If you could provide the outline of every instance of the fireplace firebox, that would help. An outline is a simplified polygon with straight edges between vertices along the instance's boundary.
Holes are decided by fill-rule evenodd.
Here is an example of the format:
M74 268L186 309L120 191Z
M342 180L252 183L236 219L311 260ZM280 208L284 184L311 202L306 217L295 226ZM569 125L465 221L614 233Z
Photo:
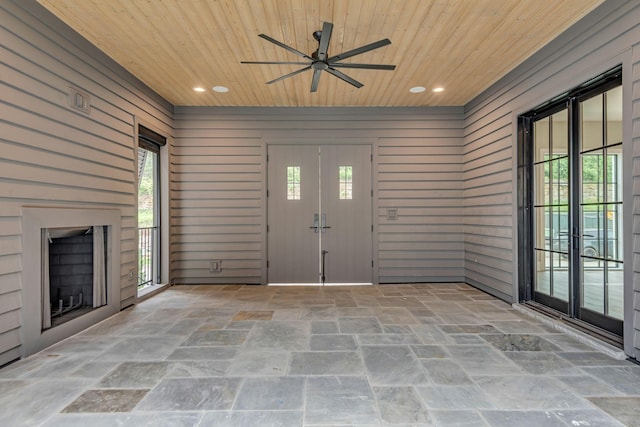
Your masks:
M107 303L102 296L106 295L106 273L105 268L108 249L107 240L108 227L100 226L91 227L71 227L42 229L43 237L42 245L47 247L43 249L43 257L42 262L49 265L43 265L43 271L48 271L48 277L43 276L43 287L48 287L48 297L49 307L43 306L43 329L57 326L101 306ZM47 289L43 289L43 305L47 302ZM94 294L99 297L94 302Z

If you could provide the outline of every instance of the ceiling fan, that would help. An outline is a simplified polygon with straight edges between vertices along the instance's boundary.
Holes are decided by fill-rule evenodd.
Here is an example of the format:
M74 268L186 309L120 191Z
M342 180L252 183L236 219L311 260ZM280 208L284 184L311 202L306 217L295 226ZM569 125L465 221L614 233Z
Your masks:
M396 65L350 63L343 63L339 61L391 44L390 39L385 39L372 43L332 56L328 56L328 48L333 27L332 23L324 22L322 30L313 32L313 38L319 42L319 48L309 56L302 52L272 38L264 34L259 34L260 37L301 57L305 58L309 62L271 61L241 61L242 64L290 64L305 65L305 67L292 72L267 82L268 85L296 75L310 69L313 69L313 74L310 92L316 92L322 71L325 71L358 88L364 85L335 68L373 69L374 70L394 70Z

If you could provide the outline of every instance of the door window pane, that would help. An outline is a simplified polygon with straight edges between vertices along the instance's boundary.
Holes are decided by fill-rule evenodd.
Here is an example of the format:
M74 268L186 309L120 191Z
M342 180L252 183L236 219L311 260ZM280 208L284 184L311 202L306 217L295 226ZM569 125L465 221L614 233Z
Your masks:
M568 301L569 277L568 272L566 255L562 254L539 250L535 251L536 260L535 283L535 288L536 292L550 296L563 301Z
M606 291L607 303L607 315L621 320L624 318L623 314L623 264L616 262L608 262L607 265Z
M555 205L562 204L567 204L569 200L569 188L568 184L569 174L569 165L567 156L561 158L557 158L551 161L549 166L550 194L551 203Z
M534 224L535 230L535 237L534 244L536 249L549 249L547 245L553 234L551 210L545 207L534 207L534 212L536 220Z
M611 204L607 206L606 214L607 236L608 257L611 259L621 261L623 260L623 246L624 242L622 228L622 204Z
M622 150L620 146L607 148L607 200L610 202L622 202L622 172L623 168L622 163Z
M582 202L588 204L605 202L604 179L604 152L599 150L595 153L582 155L581 169L582 175Z
M581 291L582 297L581 306L597 313L622 320L623 316L623 264L618 262L598 262L587 258L583 258L582 281L582 287Z
M301 200L301 191L300 166L287 166L287 200Z
M560 300L565 301L569 301L569 285L568 262L567 254L550 253L553 277L552 280L551 296Z
M568 111L566 108L551 116L551 157L554 158L567 156L568 152Z
M581 144L580 151L582 152L602 147L603 145L603 95L601 94L584 101L580 103L580 118L581 124L580 128L581 134Z
M582 258L582 269L581 298L582 296L581 306L597 313L604 314L605 302L604 282L605 276L605 270L603 264L588 258Z
M607 145L622 143L622 86L618 86L605 93L606 99L606 114L607 126L606 139Z
M352 166L339 166L339 200L352 200L353 196L353 175Z
M533 133L534 137L534 162L540 162L546 159L550 151L549 134L549 128L550 118L546 117L535 122L534 125L534 129Z
M539 163L534 165L534 191L535 193L534 198L534 202L536 206L543 205L549 205L549 195L550 191L549 187L550 181L550 162L545 162L543 163Z

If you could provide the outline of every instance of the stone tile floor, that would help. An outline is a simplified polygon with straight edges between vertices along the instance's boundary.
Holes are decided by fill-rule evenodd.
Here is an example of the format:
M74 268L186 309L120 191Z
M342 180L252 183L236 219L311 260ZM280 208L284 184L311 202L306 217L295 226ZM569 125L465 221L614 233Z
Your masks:
M176 286L42 352L0 369L0 425L6 426L460 426L640 426L640 367L628 361L613 359L465 284L409 284L360 287L280 287L225 285L209 286Z

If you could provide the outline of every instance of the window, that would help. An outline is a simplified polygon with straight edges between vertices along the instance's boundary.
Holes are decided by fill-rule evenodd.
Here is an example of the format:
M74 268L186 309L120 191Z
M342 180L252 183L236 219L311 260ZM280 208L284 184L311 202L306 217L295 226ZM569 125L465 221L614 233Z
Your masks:
M160 194L160 154L162 149L166 144L166 138L139 124L138 141L138 190L137 194L138 216L138 292L148 286L160 283Z
M287 200L301 200L301 175L300 166L287 166Z
M339 200L352 200L353 196L353 175L352 166L339 166Z

